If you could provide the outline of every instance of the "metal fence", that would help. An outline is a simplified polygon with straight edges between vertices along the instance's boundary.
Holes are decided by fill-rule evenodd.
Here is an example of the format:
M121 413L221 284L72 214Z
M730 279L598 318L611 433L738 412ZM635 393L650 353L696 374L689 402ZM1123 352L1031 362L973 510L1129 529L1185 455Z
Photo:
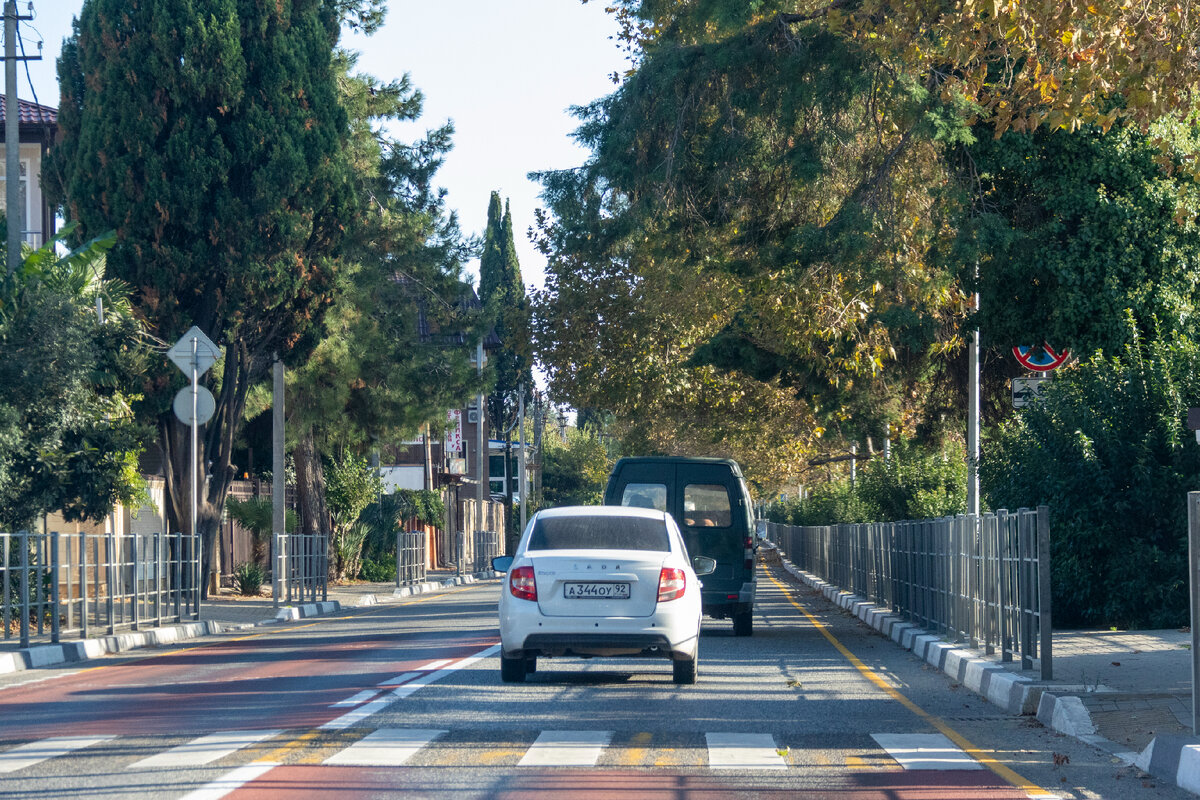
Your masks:
M275 606L283 603L324 601L328 599L329 539L325 534L298 533L275 533L273 544L272 596Z
M1044 507L916 521L797 527L767 522L766 534L796 566L836 586L863 597L948 640L962 642L991 654L999 651L1004 662L1019 659L1022 669L1032 669L1037 661L1042 679L1052 679L1049 510Z
M477 573L491 569L491 562L493 557L503 554L502 538L500 532L491 530L475 530L474 535L474 544L473 551L474 557L473 572Z
M412 586L424 582L426 575L426 545L427 535L425 531L397 531L396 536L396 587Z
M61 534L57 532L0 533L0 616L4 640L18 640L22 648L37 640L58 643L64 636L79 638L199 619L201 594L199 537L178 533L91 533Z

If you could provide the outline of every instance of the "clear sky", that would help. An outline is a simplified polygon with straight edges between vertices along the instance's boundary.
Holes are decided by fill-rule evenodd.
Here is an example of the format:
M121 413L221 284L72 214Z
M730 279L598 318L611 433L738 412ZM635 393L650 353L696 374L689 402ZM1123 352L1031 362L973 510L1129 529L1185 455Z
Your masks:
M599 0L584 5L575 0L390 0L387 25L371 38L343 37L343 45L361 52L360 70L387 81L408 73L425 96L425 116L415 129L398 129L400 138L414 139L422 131L452 119L456 127L455 146L438 175L438 182L447 189L450 208L457 209L464 232L479 233L484 228L490 191L496 190L510 200L525 283L540 287L545 263L525 236L538 203L539 187L525 178L530 171L578 166L586 156L568 136L577 123L567 110L573 105L582 105L615 89L608 76L627 67L612 37L616 28ZM44 60L27 65L39 102L58 106L55 61L84 0L32 0L36 19L21 26L27 53L35 52L38 39L44 40ZM33 99L22 67L19 96ZM20 13L25 13L27 0L19 0Z

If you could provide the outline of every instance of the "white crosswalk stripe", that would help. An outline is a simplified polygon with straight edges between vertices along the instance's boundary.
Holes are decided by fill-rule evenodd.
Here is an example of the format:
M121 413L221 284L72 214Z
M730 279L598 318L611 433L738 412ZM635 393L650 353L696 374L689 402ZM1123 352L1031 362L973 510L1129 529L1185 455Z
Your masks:
M553 766L574 767L590 767L596 764L614 734L610 731L543 731L525 754L517 765L524 767L549 767Z
M883 748L906 770L975 770L984 769L981 764L955 745L944 734L871 734L872 738Z
M419 751L436 739L449 732L445 730L423 729L393 729L385 728L376 730L358 742L326 759L324 764L344 766L398 766L405 763Z
M406 728L380 728L325 758L325 765L384 767L436 762L440 755L418 756L422 751L463 747L470 740L444 729ZM682 745L695 754L686 760L716 770L786 770L801 763L789 764L780 742L770 733L733 732L705 732L702 745L697 732L695 743ZM528 746L515 765L524 768L563 767L590 768L601 764L616 735L614 731L544 730ZM286 733L282 730L217 731L130 763L128 770L185 769L203 766ZM942 734L873 733L872 740L904 770L979 770L985 767ZM119 738L115 736L74 736L50 738L21 745L0 753L0 774L13 772ZM342 730L371 714L370 708L365 714L353 712L318 728L322 730ZM650 733L636 735L636 749L654 748ZM204 788L198 796L218 796L220 787L229 787L219 781ZM617 749L604 763L620 764L624 752L618 742ZM670 743L663 746L675 751L681 744L676 734ZM229 776L239 778L248 767L241 767ZM390 704L390 696L367 703Z
M48 738L19 746L0 754L0 773L10 773L50 759L60 757L82 749L115 739L115 736L90 737L86 736Z
M130 770L189 767L207 764L245 748L279 735L283 730L260 730L258 731L231 731L217 732L194 739L186 743L141 760L129 766Z
M768 770L787 769L787 763L777 750L777 746L773 737L769 734L743 733L707 733L706 738L709 757L709 766L714 769L741 769Z

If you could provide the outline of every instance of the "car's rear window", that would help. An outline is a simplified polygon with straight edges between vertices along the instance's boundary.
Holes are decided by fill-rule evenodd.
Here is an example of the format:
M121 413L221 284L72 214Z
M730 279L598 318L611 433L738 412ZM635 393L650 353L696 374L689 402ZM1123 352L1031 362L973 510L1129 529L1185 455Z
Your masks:
M620 549L667 552L670 548L668 535L664 521L644 518L596 516L592 517L557 517L541 518L536 521L527 547L528 551L571 549L593 550L598 549Z

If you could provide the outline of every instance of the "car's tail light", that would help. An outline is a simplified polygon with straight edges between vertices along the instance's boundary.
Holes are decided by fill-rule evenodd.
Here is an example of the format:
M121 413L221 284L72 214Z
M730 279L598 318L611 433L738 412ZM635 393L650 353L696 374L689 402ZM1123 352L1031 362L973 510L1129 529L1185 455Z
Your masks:
M512 595L518 598L533 601L538 601L534 570L532 566L522 566L510 571L510 591Z
M679 568L661 568L657 599L659 603L676 599L684 594L686 586L686 579L684 571Z

